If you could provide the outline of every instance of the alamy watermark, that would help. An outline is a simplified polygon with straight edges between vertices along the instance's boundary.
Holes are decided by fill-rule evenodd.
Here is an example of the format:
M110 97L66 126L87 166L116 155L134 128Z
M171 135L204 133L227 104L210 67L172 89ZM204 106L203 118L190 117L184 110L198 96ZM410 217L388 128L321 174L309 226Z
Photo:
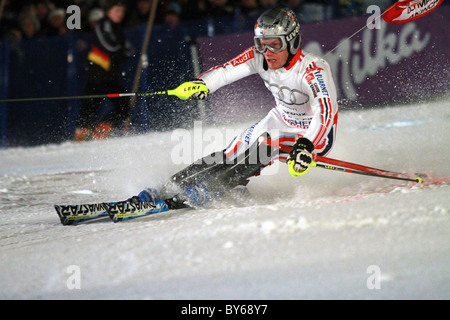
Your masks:
M77 5L70 5L69 7L68 5L66 12L68 16L66 20L66 27L70 30L78 29L79 31L81 28L81 10L79 6Z
M71 5L67 7L66 12L68 16L66 20L66 25L69 30L73 30L76 29L81 30L81 8L77 5ZM376 5L371 5L367 7L366 13L372 13L372 15L368 17L366 25L369 29L381 29L381 18L382 16L380 7Z
M366 273L370 275L369 276L366 281L366 285L369 290L380 290L381 288L381 270L379 266L377 265L371 265L367 267Z
M66 268L66 272L68 275L66 282L66 285L69 290L80 290L81 288L81 268L77 265L71 265Z
M237 164L241 163L250 164L267 164L271 163L272 167L280 162L274 160L278 158L277 144L280 143L280 131L277 129L271 129L264 133L260 132L256 132L255 126L252 126L243 131L240 129L221 129L212 127L208 128L203 127L202 121L195 121L193 129L189 130L185 129L177 129L172 132L170 141L175 142L171 150L170 156L173 164L177 165L182 164L189 165L193 163L198 164ZM270 137L275 137L271 144L272 148L260 140L261 136L265 136L266 133ZM277 170L271 170L271 174L276 172L273 172Z
M367 7L366 13L372 13L372 15L368 17L366 25L368 29L372 30L373 29L381 29L381 16L382 16L380 7L376 5L371 5Z

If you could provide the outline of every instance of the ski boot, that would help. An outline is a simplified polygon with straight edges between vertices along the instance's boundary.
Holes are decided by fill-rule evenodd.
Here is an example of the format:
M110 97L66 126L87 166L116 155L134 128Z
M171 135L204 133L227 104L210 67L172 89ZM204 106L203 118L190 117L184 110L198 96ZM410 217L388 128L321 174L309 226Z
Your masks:
M136 204L142 202L151 202L155 203L162 200L165 202L170 210L175 209L187 208L191 206L187 205L188 199L182 193L165 199L161 196L159 191L154 188L147 188L143 190L137 195L131 198L126 201Z
M142 190L138 195L128 199L127 201L132 203L147 202L155 202L159 200L162 200L158 192L155 188L149 188Z
M197 184L190 185L186 187L183 191L182 196L185 200L187 205L194 207L199 207L204 205L210 201L211 199L211 194L210 192L204 183L195 183Z

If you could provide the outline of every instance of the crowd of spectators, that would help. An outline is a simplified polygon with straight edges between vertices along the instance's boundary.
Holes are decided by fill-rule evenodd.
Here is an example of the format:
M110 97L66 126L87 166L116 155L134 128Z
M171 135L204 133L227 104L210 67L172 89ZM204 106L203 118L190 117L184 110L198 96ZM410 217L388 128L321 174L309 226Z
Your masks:
M0 15L0 38L17 40L64 35L70 31L66 25L67 14L66 9L71 5L79 5L81 13L81 29L73 31L89 32L93 30L96 22L104 16L102 8L106 0L24 0L20 1L12 0L6 0L5 5ZM237 18L243 20L249 19L254 20L265 10L277 4L286 4L296 12L301 12L303 4L311 0L167 0L158 2L155 24L166 24L170 27L177 26L180 22L193 21L209 17L216 18ZM129 27L144 24L148 21L149 14L152 4L152 0L130 0L124 2L127 6L127 12L123 23L124 27ZM329 3L334 1L318 0L314 3Z

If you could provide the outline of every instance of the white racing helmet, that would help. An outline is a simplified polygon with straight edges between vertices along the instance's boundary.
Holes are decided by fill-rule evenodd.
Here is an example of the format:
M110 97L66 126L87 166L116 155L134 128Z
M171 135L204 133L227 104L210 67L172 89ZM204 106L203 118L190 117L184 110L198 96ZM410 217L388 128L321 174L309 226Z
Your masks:
M300 25L298 22L294 12L290 9L285 7L275 7L262 13L258 19L254 29L255 33L254 42L255 40L255 46L258 51L262 53L266 51L267 49L273 52L282 52L286 47L291 55L295 55L300 47L301 43ZM261 40L270 40L274 39L280 41L273 41L266 44L262 44Z

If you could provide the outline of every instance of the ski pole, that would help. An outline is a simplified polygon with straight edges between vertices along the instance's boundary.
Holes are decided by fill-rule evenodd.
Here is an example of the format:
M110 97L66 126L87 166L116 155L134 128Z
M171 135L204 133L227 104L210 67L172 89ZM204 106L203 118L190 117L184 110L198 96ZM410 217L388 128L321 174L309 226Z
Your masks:
M346 168L338 167L326 164L316 163L318 162L313 161L311 165L314 167L317 167L325 169L343 172L356 174L375 177L394 179L398 180L415 182L420 183L422 183L422 178L418 177L414 178L415 179L410 178L395 176L389 176L367 172L350 169Z
M411 178L405 177L404 174L380 169L370 167L348 162L344 161L320 156L315 154L314 159L311 165L315 167L349 173L351 173L369 176L385 178L422 183L422 178L418 176L419 177ZM260 143L264 143L272 147L277 148L286 153L290 153L292 148L288 146L276 143L269 139L262 137L260 139Z
M201 84L197 84L189 82L186 82L181 85L175 89L171 90L152 92L121 93L113 93L93 95L66 96L54 97L30 98L1 99L0 98L0 102L13 102L46 101L57 100L80 99L105 98L132 97L134 96L139 97L143 97L157 95L172 95L176 96L182 100L187 100L192 94L197 92L204 91L208 92L206 85Z

